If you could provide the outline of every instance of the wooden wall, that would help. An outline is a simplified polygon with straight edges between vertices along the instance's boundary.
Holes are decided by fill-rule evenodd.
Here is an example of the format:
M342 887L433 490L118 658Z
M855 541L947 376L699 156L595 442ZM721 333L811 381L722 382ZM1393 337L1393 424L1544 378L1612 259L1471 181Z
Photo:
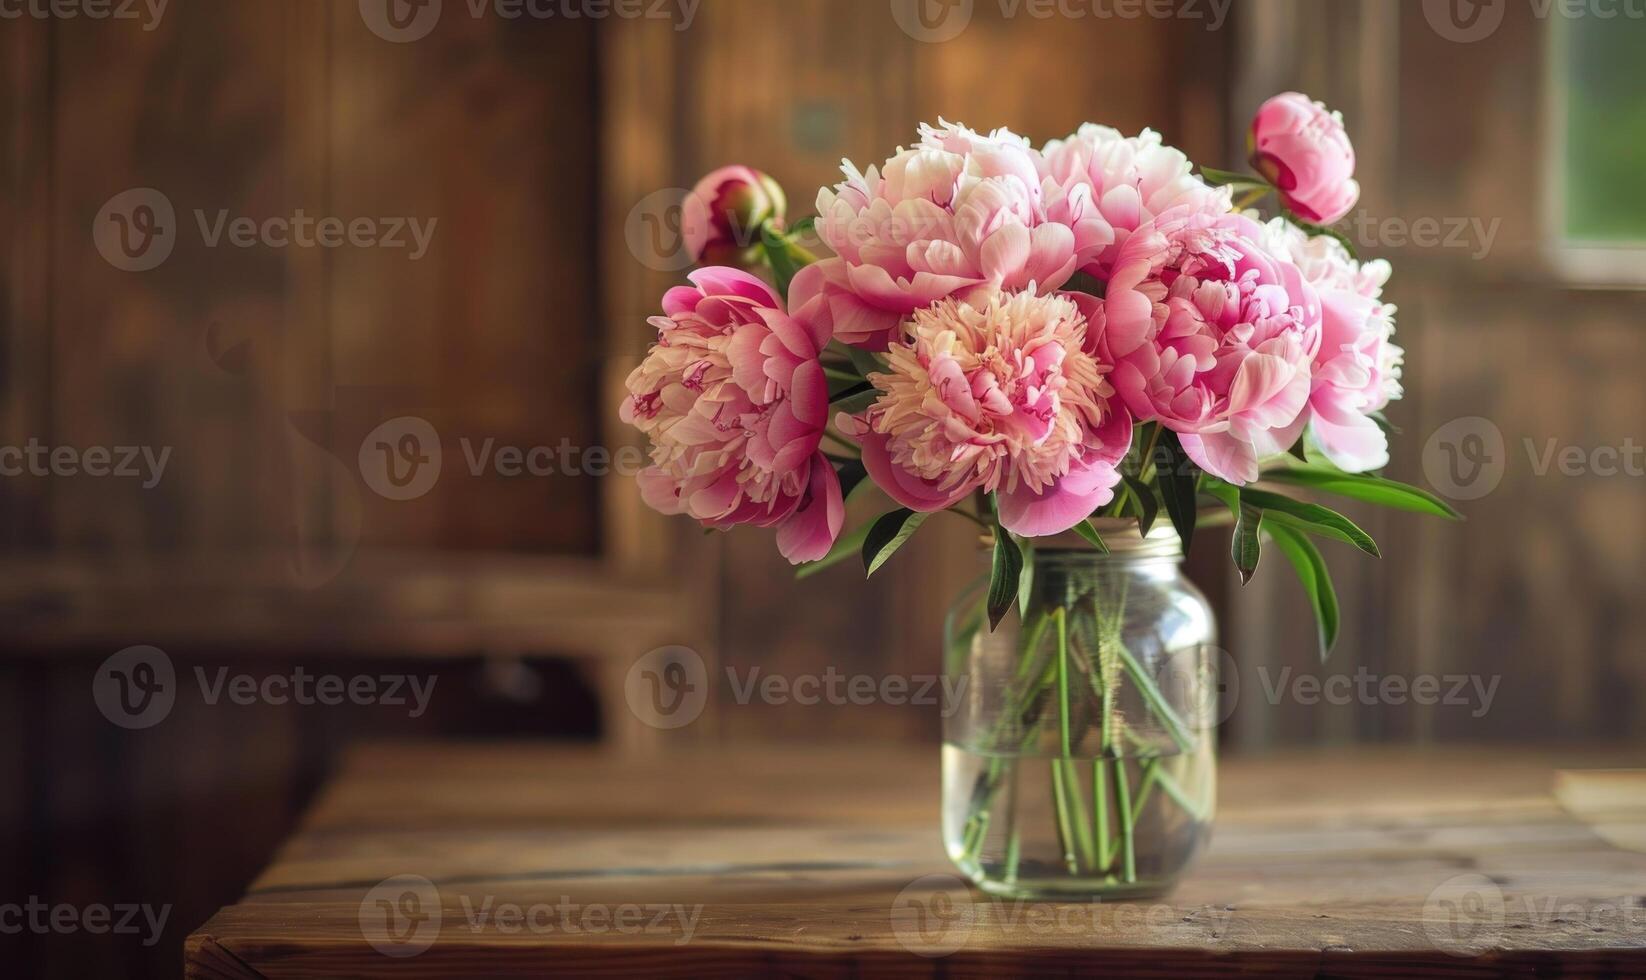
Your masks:
M1232 727L1236 744L1257 748L1278 742L1640 739L1646 732L1646 659L1642 658L1646 477L1536 475L1525 443L1582 447L1641 445L1646 396L1638 378L1646 357L1646 292L1581 288L1562 279L1547 256L1550 237L1544 214L1548 30L1527 5L1510 4L1495 34L1471 43L1455 43L1433 29L1419 4L1266 2L1243 6L1242 87L1233 110L1243 117L1272 92L1298 87L1343 109L1359 151L1365 255L1389 257L1396 271L1386 295L1399 306L1398 339L1406 349L1405 396L1388 414L1405 432L1395 441L1390 476L1427 486L1425 447L1440 428L1455 419L1483 416L1502 432L1506 453L1501 483L1488 495L1458 504L1468 520L1457 526L1352 507L1385 550L1379 563L1337 548L1329 555L1343 607L1343 641L1325 668L1314 662L1306 605L1279 565L1262 569L1238 601L1234 656L1243 664L1241 702ZM1304 705L1289 697L1270 705L1256 670L1353 675L1361 665L1377 676L1463 676L1498 685L1489 710L1477 699L1467 706L1396 704ZM1477 232L1460 247L1418 247L1381 230L1425 219L1498 223L1491 248Z

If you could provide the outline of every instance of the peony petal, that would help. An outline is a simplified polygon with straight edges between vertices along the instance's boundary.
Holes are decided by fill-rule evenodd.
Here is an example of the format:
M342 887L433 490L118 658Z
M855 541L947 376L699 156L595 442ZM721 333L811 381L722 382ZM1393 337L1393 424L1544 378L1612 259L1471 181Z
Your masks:
M1049 536L1069 530L1113 499L1113 489L1120 479L1120 473L1110 463L1094 460L1083 460L1073 465L1068 473L1037 494L1020 483L1016 489L999 493L999 516L1002 526L1014 533L1027 537Z
M821 559L829 552L843 527L845 508L838 477L825 457L819 452L812 458L807 488L797 509L777 528L776 537L780 553L793 564Z
M722 266L710 266L695 270L686 277L701 289L705 295L713 295L741 297L762 305L783 309L782 299L763 281L749 273L738 269Z

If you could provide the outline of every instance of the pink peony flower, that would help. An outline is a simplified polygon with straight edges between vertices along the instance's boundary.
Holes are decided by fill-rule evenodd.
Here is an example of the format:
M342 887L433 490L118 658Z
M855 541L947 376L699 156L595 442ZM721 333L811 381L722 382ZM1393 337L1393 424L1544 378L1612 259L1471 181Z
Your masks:
M1163 144L1159 133L1146 129L1136 137L1125 137L1110 127L1086 124L1066 139L1050 141L1043 150L1043 174L1048 180L1048 216L1072 227L1080 244L1080 266L1101 280L1108 280L1115 257L1132 232L1166 211L1186 207L1212 215L1227 213L1232 205L1230 189L1210 187L1192 172L1192 164L1181 151Z
M980 286L1019 291L1034 282L1043 291L1062 285L1077 268L1077 251L1096 251L1110 240L1106 227L1089 221L1079 230L1048 216L1038 154L1020 137L1002 128L986 136L941 120L939 127L921 126L921 142L862 174L848 161L842 166L847 180L818 194L817 233L838 256L802 270L790 290L797 316L817 320L842 342L883 351L910 314L934 302Z
M1314 446L1340 469L1352 473L1384 468L1389 462L1387 435L1370 416L1401 396L1400 376L1403 351L1393 341L1395 306L1381 302L1382 289L1392 271L1385 260L1357 263L1339 242L1328 236L1310 236L1283 219L1275 219L1265 228L1271 249L1292 259L1320 295L1323 313L1321 346L1313 364L1307 429Z
M1263 229L1247 217L1231 214L1212 219L1189 208L1179 208L1138 229L1118 255L1101 311L1102 340L1115 364L1112 380L1121 397L1140 421L1156 420L1178 434L1186 454L1205 471L1237 485L1256 480L1259 459L1288 450L1300 433L1310 390L1310 365L1320 345L1322 308L1317 295L1294 264L1262 248Z
M1325 225L1333 224L1348 214L1358 200L1360 189L1354 178L1355 152L1342 123L1341 115L1299 93L1289 92L1274 97L1263 104L1254 118L1247 142L1252 165L1278 189L1286 206L1305 220Z
M711 266L690 274L692 285L671 288L663 299L664 316L650 319L659 332L658 342L625 382L629 393L619 415L652 440L651 464L637 479L648 505L665 514L686 514L709 526L723 529L738 525L776 526L779 551L794 563L823 558L839 534L845 515L838 478L819 448L828 413L827 385L819 357L828 335L810 332L785 312L779 298L760 279L739 270Z
M864 467L879 486L901 504L919 511L943 510L976 490L998 492L1001 525L1018 534L1040 537L1065 531L1111 500L1119 475L1116 467L1131 443L1131 419L1124 410L1112 410L1105 366L1090 352L1087 318L1073 299L1030 291L995 294L978 306L947 298L914 313L901 340L888 346L888 372L869 375L882 396L861 416L840 415L839 426L862 443Z
M759 225L768 220L783 221L787 201L780 185L768 175L748 167L735 165L717 169L700 180L686 198L681 218L684 243L694 263L739 266L749 266L758 259L753 253L760 242Z

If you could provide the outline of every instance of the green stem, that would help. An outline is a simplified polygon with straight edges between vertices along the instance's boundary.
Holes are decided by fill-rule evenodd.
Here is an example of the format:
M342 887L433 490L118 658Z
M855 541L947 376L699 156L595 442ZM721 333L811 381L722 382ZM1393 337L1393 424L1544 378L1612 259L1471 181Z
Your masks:
M1116 795L1116 807L1121 817L1121 847L1124 860L1123 867L1124 880L1129 883L1136 881L1136 864L1134 834L1135 818L1133 814L1124 759L1115 759L1114 764L1114 784Z
M1130 651L1122 644L1117 644L1116 649L1126 670L1145 698L1150 707L1161 720L1180 750L1184 752L1194 751L1196 740L1190 733L1188 727L1167 702L1150 676L1142 668Z
M1074 838L1071 830L1067 805L1069 792L1065 786L1062 760L1052 760L1050 764L1053 784L1056 827L1059 841L1066 867L1071 875L1079 874L1079 867L1075 852Z
M1053 615L1057 622L1058 638L1057 680L1060 709L1060 727L1061 753L1064 758L1069 758L1072 753L1069 708L1068 661L1066 609L1060 606L1055 611Z
M1019 790L1018 768L1014 765L1012 769L1008 793L1007 824L1007 838L1004 876L1007 883L1015 883L1019 868L1021 843L1017 826L1017 817Z
M1109 814L1107 776L1108 761L1101 758L1093 761L1092 790L1097 835L1096 850L1101 863L1097 870L1106 872L1113 862Z

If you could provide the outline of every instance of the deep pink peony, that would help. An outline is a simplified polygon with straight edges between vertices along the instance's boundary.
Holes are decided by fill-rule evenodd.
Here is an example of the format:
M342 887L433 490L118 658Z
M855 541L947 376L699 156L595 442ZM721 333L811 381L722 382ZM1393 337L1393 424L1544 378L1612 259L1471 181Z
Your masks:
M844 505L837 476L819 448L828 413L827 385L819 355L829 336L811 332L786 313L779 298L759 279L733 268L709 267L690 274L691 286L674 287L663 297L664 316L651 318L659 340L629 378L620 417L650 437L652 464L637 477L647 504L664 514L686 514L709 526L723 529L738 525L776 526L779 549L792 563L819 559L827 553L844 524Z
M1299 436L1310 391L1311 363L1320 346L1322 309L1317 295L1294 264L1262 247L1263 228L1235 213L1212 219L1188 206L1171 211L1135 232L1118 255L1101 310L1102 341L1115 364L1112 383L1139 421L1158 421L1178 434L1186 454L1205 471L1237 485L1256 480L1261 458L1286 451Z
M1289 256L1320 295L1323 313L1321 345L1312 368L1312 385L1308 416L1308 434L1314 446L1338 468L1351 473L1384 468L1389 462L1387 434L1370 416L1401 396L1400 376L1403 351L1393 341L1395 307L1380 298L1391 271L1387 261L1356 262L1340 243L1328 236L1309 236L1281 218L1265 226L1271 248Z
M975 288L1021 290L1034 282L1043 292L1061 286L1078 267L1077 253L1099 251L1112 237L1105 226L1088 222L1079 230L1048 215L1039 154L1022 138L1002 128L986 136L941 120L938 127L922 125L920 142L861 174L848 160L843 167L847 180L818 194L816 233L837 255L802 271L791 286L792 307L800 318L818 322L842 342L883 351L909 315L938 301Z
M1119 251L1133 231L1167 211L1186 208L1216 216L1231 210L1230 189L1210 187L1192 172L1192 164L1181 151L1163 144L1159 133L1146 129L1136 137L1126 137L1110 127L1086 124L1068 138L1049 142L1042 152L1049 217L1074 229L1081 246L1079 257L1081 268L1106 282Z
M995 294L977 306L947 298L914 313L903 336L887 350L888 371L869 376L882 396L861 416L840 416L841 429L861 441L864 465L875 482L898 502L917 511L940 511L975 491L998 492L1000 521L1009 530L1028 537L1065 532L1112 499L1120 462L1131 443L1131 416L1108 400L1113 392L1087 338L1088 322L1079 305L1067 297L1028 292Z
M1339 114L1297 92L1279 94L1263 104L1254 118L1248 138L1248 148L1252 165L1278 189L1286 206L1306 220L1325 225L1335 223L1347 215L1359 199L1360 187L1354 179L1355 153Z
M718 169L703 177L686 197L681 218L684 243L694 263L717 265L747 266L758 260L754 252L760 241L760 225L767 220L782 221L786 210L786 198L779 184L768 175L749 167L734 165Z

